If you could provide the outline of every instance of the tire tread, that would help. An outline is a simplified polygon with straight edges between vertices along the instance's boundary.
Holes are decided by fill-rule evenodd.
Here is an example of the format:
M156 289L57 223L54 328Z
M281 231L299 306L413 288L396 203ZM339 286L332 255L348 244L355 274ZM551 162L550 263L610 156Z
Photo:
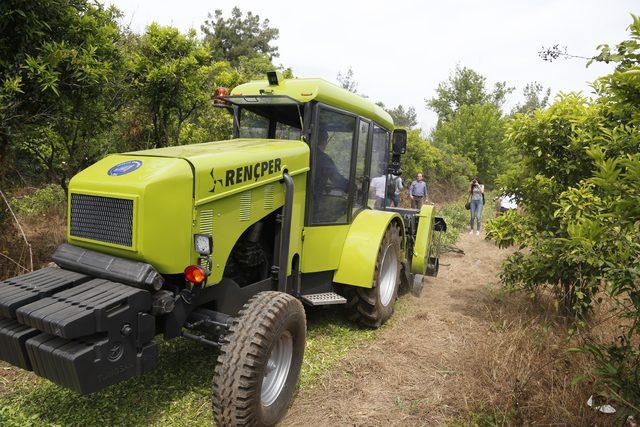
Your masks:
M346 307L348 311L348 319L361 325L368 328L379 328L393 313L393 305L397 296L390 302L391 307L388 313L383 313L378 306L378 291L377 286L380 264L382 261L382 250L389 243L393 244L399 253L401 245L400 229L395 222L389 225L383 237L376 260L373 283L371 288L352 287L350 286L345 287L345 292L347 299ZM399 273L396 285L398 288L400 277Z
M222 343L213 376L212 408L215 421L220 426L260 425L261 421L256 415L255 407L260 404L260 393L255 391L260 381L260 361L270 349L270 332L280 313L298 313L305 321L304 310L299 300L289 294L273 291L257 293L245 304L233 321L227 334L221 339Z

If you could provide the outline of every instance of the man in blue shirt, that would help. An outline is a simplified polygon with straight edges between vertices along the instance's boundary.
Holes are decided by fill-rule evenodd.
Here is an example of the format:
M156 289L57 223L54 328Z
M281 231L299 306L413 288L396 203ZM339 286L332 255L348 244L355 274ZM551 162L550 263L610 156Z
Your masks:
M417 179L412 182L409 188L409 194L412 202L412 208L416 209L420 209L426 201L427 197L427 187L423 177L422 173L417 173Z

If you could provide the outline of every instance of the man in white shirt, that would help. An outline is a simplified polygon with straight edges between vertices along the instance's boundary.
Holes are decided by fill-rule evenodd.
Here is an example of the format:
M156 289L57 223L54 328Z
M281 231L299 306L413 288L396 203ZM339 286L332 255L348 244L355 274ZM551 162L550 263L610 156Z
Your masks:
M372 178L370 184L370 199L371 197L372 189L375 196L375 201L374 208L382 208L385 196L386 186L386 175L382 175L377 177Z
M516 210L517 208L517 203L514 196L509 194L505 194L500 198L499 213L503 213L510 210Z

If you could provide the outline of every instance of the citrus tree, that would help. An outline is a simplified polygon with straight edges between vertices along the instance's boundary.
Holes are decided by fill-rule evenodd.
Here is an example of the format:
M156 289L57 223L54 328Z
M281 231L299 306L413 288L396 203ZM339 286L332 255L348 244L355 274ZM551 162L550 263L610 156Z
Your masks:
M602 390L638 412L640 405L640 350L638 335L640 331L640 114L640 19L634 16L630 28L631 38L613 47L603 46L596 60L618 62L615 72L598 80L594 85L598 97L592 101L575 94L561 95L549 108L526 115L517 114L507 130L507 141L523 156L520 165L498 180L506 192L514 194L524 208L521 212L511 212L492 221L487 228L489 237L502 246L518 244L521 249L508 258L503 266L502 279L507 286L535 292L542 287L551 288L567 313L573 316L578 326L588 326L589 313L605 299L610 302L611 316L620 320L621 335L613 342L588 342L582 349L595 357L599 363L597 372Z

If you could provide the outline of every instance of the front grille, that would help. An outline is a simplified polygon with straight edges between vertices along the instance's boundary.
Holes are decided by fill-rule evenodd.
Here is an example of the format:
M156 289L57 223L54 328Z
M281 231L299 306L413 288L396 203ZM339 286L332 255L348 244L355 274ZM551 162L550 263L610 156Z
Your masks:
M75 237L84 238L131 247L133 235L133 200L115 198L80 194L71 194L70 225L70 234Z

